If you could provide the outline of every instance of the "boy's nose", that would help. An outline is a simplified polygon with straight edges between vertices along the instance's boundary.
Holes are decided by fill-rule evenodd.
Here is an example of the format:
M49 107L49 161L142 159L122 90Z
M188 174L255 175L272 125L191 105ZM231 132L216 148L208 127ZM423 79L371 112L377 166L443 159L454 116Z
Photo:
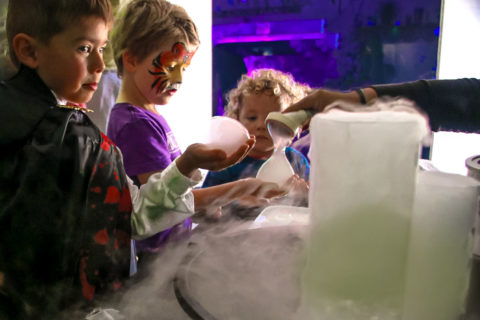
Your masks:
M90 55L89 66L89 71L92 73L101 73L105 69L105 65L104 63L102 54L98 53L99 52L95 52Z

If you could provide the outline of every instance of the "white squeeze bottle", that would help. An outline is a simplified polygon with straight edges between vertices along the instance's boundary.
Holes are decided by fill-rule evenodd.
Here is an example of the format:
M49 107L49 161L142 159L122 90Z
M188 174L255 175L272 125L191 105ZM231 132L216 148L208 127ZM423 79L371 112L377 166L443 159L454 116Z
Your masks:
M272 155L259 169L256 177L264 181L277 183L280 187L295 173L286 156L285 150L302 125L313 115L313 112L309 110L302 110L290 113L270 112L266 119L267 127L273 141L275 149Z

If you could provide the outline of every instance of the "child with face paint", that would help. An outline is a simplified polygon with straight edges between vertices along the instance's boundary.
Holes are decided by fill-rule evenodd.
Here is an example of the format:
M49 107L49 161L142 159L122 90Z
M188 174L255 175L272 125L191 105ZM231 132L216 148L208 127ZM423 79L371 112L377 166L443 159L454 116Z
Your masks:
M180 87L183 74L191 62L199 45L199 39L196 26L184 9L165 0L133 0L119 12L112 35L112 41L115 60L122 83L117 102L110 115L107 134L122 150L126 172L138 185L144 184L152 174L162 171L173 161L178 162L188 156L180 151L173 134L167 122L158 112L154 105L166 105ZM272 183L265 183L257 179L251 178L209 188L193 190L195 212L199 213L216 214L220 213L220 207L238 198L242 198L251 204L266 203L267 199L285 193ZM183 238L190 234L192 222L189 216L176 216L172 213L164 221L176 221L175 225L166 223L164 231L137 243L137 250L145 256L152 256L148 252L158 252L169 240Z

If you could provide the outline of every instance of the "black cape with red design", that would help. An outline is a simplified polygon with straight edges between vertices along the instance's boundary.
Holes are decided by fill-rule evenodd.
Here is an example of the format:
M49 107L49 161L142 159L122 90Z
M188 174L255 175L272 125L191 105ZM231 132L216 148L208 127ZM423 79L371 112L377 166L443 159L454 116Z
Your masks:
M60 311L79 305L93 305L96 300L103 295L120 289L129 274L130 258L130 223L131 201L120 152L99 130L82 111L58 107L55 97L33 70L23 66L14 78L0 83L0 319L53 319Z

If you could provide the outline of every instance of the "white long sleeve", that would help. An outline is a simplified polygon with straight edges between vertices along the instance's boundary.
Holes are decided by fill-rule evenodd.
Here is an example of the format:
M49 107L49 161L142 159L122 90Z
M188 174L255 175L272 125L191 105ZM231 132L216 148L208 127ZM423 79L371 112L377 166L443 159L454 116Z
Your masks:
M171 227L179 223L194 214L194 197L192 193L192 187L199 183L203 177L201 173L198 169L193 178L189 178L180 173L176 165L176 162L172 162L167 168L160 173L152 174L146 183L139 188L129 178L129 186L132 202L132 214L131 218L132 230L132 238L138 240L146 238Z

